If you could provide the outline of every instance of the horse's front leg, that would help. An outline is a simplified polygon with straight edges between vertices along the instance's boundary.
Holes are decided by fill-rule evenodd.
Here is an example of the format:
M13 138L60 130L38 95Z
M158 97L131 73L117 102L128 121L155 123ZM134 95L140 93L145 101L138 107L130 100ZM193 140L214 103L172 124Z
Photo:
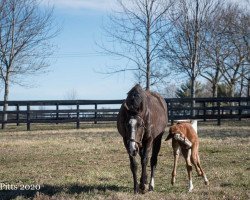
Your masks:
M143 148L140 150L141 162L142 169L141 174L140 185L140 189L142 193L145 193L147 181L147 171L146 171L148 160L148 148L144 147L146 148Z
M135 157L133 157L129 155L130 162L130 166L133 177L134 187L134 192L136 195L139 191L139 189L137 179L137 169L138 167Z
M149 191L153 191L154 189L154 177L156 166L157 166L158 154L160 150L161 146L161 141L163 133L162 133L156 137L153 143L152 154L151 161L150 159L151 169L151 175L149 187Z

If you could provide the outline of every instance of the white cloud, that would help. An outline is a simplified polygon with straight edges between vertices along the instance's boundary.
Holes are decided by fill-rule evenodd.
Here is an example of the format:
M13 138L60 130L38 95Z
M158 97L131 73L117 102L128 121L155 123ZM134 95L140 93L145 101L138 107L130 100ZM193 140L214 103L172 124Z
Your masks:
M114 6L115 0L43 0L43 3L49 3L53 5L66 8L77 9L85 9L102 10L109 10Z

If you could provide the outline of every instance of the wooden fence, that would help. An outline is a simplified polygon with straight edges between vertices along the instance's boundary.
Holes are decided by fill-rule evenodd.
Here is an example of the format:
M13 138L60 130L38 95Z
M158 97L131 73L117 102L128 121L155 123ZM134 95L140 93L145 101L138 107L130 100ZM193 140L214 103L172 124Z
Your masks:
M65 123L72 122L76 123L76 127L80 128L81 122L92 122L96 123L99 122L116 121L117 114L120 106L124 100L59 100L55 101L8 101L8 111L4 112L2 110L4 102L0 101L0 122L2 125L7 124L18 124L23 123L27 124L27 130L31 130L31 124L38 123ZM193 99L189 98L184 98L165 99L168 105L168 115L171 122L181 119L187 119L210 120L212 119L217 120L219 126L222 119L235 119L250 118L250 97L246 97L244 98L197 98ZM195 101L195 105L192 109L191 105L191 101ZM8 115L7 121L4 121L4 114Z

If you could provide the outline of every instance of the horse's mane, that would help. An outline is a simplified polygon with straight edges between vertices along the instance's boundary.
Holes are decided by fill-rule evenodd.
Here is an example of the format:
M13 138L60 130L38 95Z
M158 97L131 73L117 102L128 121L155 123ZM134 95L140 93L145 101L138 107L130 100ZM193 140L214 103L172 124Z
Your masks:
M144 91L140 85L138 84L136 84L127 94L129 97L132 93L137 92L139 94L144 92Z

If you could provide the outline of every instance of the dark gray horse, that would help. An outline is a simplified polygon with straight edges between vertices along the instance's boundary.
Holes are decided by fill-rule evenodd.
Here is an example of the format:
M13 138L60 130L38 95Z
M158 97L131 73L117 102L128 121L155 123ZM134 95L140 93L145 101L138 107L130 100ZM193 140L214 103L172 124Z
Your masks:
M140 85L135 85L128 93L128 95L125 101L122 105L119 112L117 122L117 127L119 132L123 138L123 141L129 155L130 163L130 167L133 175L134 185L134 192L138 193L140 188L143 194L146 190L147 178L147 174L146 170L148 159L148 155L152 149L152 154L150 162L151 166L151 175L149 187L149 190L154 190L154 175L157 162L157 158L161 145L161 139L167 125L167 107L166 103L162 97L158 94L148 91L143 90ZM142 173L141 174L140 184L138 186L137 177L137 165L135 157L138 152L141 158Z

